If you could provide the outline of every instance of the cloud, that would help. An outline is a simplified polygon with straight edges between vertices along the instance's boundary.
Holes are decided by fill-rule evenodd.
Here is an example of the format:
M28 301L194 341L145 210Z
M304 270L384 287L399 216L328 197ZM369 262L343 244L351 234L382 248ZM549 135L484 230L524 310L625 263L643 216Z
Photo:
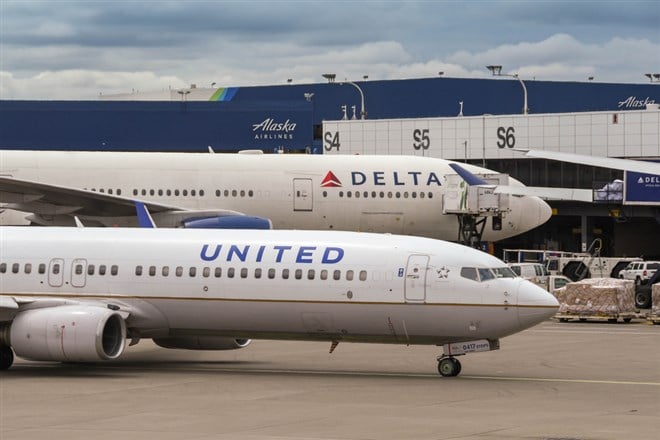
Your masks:
M339 78L360 79L367 74L371 80L435 76L442 70L446 76L486 77L488 64L503 64L505 72L518 72L522 77L549 80L582 80L594 75L597 81L640 82L645 71L656 71L660 62L660 9L654 2L630 1L625 5L604 1L575 2L517 1L438 2L344 1L272 1L119 1L0 2L0 71L4 71L0 98L66 97L72 99L93 99L100 93L128 92L133 89L154 90L193 83L235 85L278 84L291 77L296 83L322 81L320 74L334 71Z

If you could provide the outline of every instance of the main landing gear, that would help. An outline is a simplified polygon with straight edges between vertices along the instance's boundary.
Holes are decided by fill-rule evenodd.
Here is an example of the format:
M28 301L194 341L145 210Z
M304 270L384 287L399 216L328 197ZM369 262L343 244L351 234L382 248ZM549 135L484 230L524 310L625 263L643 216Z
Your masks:
M5 370L9 369L12 365L14 360L14 356L13 351L9 346L4 345L0 345L0 370Z

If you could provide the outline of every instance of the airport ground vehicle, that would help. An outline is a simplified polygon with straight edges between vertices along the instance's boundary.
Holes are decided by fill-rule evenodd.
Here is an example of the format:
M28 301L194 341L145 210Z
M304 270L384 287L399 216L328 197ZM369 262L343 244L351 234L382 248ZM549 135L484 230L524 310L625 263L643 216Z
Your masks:
M628 264L619 274L619 278L625 279L634 280L636 285L639 285L648 281L659 268L660 270L660 261L636 261Z
M652 286L660 282L660 270L656 270L655 272L649 279L638 284L636 284L635 293L635 303L638 308L647 309L652 306Z

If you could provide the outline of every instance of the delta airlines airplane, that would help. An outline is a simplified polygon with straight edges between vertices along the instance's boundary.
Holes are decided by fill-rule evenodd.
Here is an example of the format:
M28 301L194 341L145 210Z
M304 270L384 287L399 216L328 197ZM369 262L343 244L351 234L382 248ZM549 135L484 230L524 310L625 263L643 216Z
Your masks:
M0 154L0 202L6 211L0 218L1 224L74 225L75 215L87 226L136 226L134 200L143 201L159 227L256 227L243 214L269 220L275 229L349 230L367 232L384 232L451 240L456 240L459 230L458 216L444 212L444 207L464 199L467 186L449 182L458 175L447 160L408 156L214 154L15 151L2 150ZM501 220L494 224L489 216L483 230L483 241L496 241L523 233L546 222L551 216L550 207L538 197L503 195ZM488 175L496 173L487 169L461 164L468 172ZM7 218L11 210L21 211L19 218ZM509 186L523 187L521 183L510 179Z
M499 259L462 245L425 238L382 234L332 231L142 229L136 228L0 227L0 368L9 369L15 356L38 361L83 362L111 361L121 356L129 339L133 345L145 337L166 348L214 350L239 349L248 345L251 338L269 339L331 341L331 352L339 342L357 342L444 345L444 353L438 360L438 371L444 376L457 376L461 368L456 355L499 349L499 339L533 326L551 317L559 307L553 295L516 275Z

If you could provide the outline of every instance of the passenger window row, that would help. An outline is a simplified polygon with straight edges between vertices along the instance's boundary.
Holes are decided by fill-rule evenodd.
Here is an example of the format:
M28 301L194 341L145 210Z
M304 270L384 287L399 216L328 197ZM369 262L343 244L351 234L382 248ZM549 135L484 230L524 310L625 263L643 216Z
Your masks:
M230 267L225 270L224 277L229 278L239 277L244 279L251 276L255 279L265 278L272 279L290 279L327 280L331 279L337 281L341 280L352 281L356 278L356 271L352 270L341 271L323 269L319 271L312 269L283 269L279 270L272 268L265 270L261 268L255 268L252 272L247 268L238 269ZM212 277L217 278L223 277L223 267L205 267L200 269L192 265L186 269L182 266L175 266L172 271L175 277L182 277L185 273L192 278L199 276L206 278ZM169 277L171 272L169 266L163 266L159 269L155 266L144 267L139 265L135 267L135 276L156 276ZM91 276L97 275L104 276L108 273L108 265L86 264L86 275ZM21 264L17 263L8 264L3 262L0 266L0 274L10 273L17 274L21 272ZM50 272L54 275L59 275L62 271L61 263L51 263ZM85 271L85 264L75 264L73 268L73 274L82 276ZM357 273L357 280L362 281L367 281L367 270L362 270ZM31 274L33 269L32 263L24 263L22 273ZM45 274L47 270L47 265L41 262L37 267L37 274ZM110 265L109 275L118 276L118 265Z
M186 197L190 196L193 197L198 196L203 197L206 192L202 189L197 190L193 189L132 189L133 196L173 196L177 197L181 196ZM216 189L215 192L216 197L254 197L254 190L230 190L226 189L224 190ZM121 195L122 193L121 189L117 189L91 188L90 190L94 192L106 193L112 195Z
M387 191L389 192L381 191L380 192L374 191L362 191L364 192L356 191L339 191L338 195L341 198L345 197L348 198L386 198L402 198L406 199L410 197L414 199L418 197L424 199L422 198L428 197L429 199L433 198L433 192L421 192L414 191L410 192L406 191L404 192L396 191L398 192ZM324 190L322 194L324 198L328 198L328 192Z
M257 279L265 278L272 279L288 279L292 278L298 280L303 279L312 280L316 279L323 280L331 279L337 281L343 278L347 281L353 281L356 275L354 270L347 270L343 272L340 270L329 270L323 269L319 271L312 269L289 269L287 268L279 270L272 268L267 269L257 268L251 271L247 268L242 268L238 269L231 267L224 269L220 267L206 267L200 268L193 266L186 268L182 266L177 266L173 268L174 276L181 277L185 274L189 277L193 278L199 276L206 278L212 277L217 278L225 277L230 278L240 277L244 279L250 277ZM153 277L158 275L164 277L170 276L170 266L163 266L159 269L155 266L143 267L141 264L135 267L135 276L148 276ZM367 270L362 270L357 273L357 279L361 281L367 281Z
M87 275L91 276L97 274L104 277L108 272L108 266L103 264L97 266L93 264L89 264L86 269ZM21 272L20 265L19 263L13 263L10 265L7 263L0 263L0 274L9 273L17 274ZM62 270L61 263L54 263L50 265L50 270L53 275L59 275ZM82 275L85 270L85 265L81 264L76 264L73 269L73 273L76 275ZM37 274L45 274L48 266L44 263L37 264ZM23 266L23 273L31 275L33 267L32 263L25 263ZM118 274L118 265L110 265L110 275L115 276Z

